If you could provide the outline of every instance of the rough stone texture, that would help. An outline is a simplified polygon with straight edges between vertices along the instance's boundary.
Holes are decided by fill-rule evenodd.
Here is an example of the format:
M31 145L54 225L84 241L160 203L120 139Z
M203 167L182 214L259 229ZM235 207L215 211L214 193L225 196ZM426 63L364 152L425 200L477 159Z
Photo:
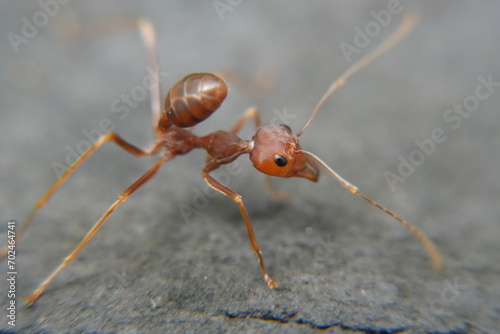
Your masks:
M454 113L454 119L443 119L454 104L473 103L480 76L499 82L500 3L492 1L401 2L405 10L417 4L423 15L417 30L387 54L355 76L327 104L301 139L303 147L323 157L334 169L380 203L409 220L433 239L445 258L445 270L435 275L420 243L400 224L342 188L326 173L317 185L304 180L275 180L275 186L293 194L289 201L272 201L266 194L262 177L252 169L246 157L240 158L237 171L224 169L229 185L243 195L270 272L283 286L273 292L264 283L236 205L222 195L201 200L196 194L207 190L199 174L205 157L200 151L167 163L157 177L122 205L84 250L52 283L34 306L27 308L18 297L17 327L8 326L4 315L7 302L6 261L0 262L1 331L26 333L87 332L240 332L281 333L317 331L383 333L498 333L500 313L500 216L498 207L500 154L499 112L500 86L466 118ZM0 4L0 27L2 36L0 90L2 105L0 128L1 232L5 232L6 221L13 218L20 224L37 199L56 179L53 162L64 164L68 152L86 144L83 129L95 136L102 120L109 119L115 130L132 143L144 147L153 139L147 98L127 114L111 110L123 94L137 93L146 74L145 59L137 34L127 33L98 40L84 39L84 31L94 22L136 13L151 19L157 28L161 69L169 73L163 83L163 93L186 73L230 69L251 75L268 66L280 75L274 91L262 98L253 98L233 86L223 108L194 130L200 134L230 127L248 106L257 105L265 122L282 122L275 117L286 111L293 129L300 128L331 81L349 66L340 48L341 43L354 44L356 29L371 28L374 35L353 59L358 59L395 29L403 14L394 14L378 34L373 13L386 9L390 1L366 2L243 1L219 18L212 1L75 1L55 8L52 1L12 2ZM109 144L83 165L42 210L17 250L17 296L28 294L63 260L115 198L129 184L154 163L154 158L136 159ZM53 4L54 16L15 53L8 40L8 32L21 34L24 21L43 20L41 3ZM420 163L392 192L383 173L397 173L401 158ZM430 155L418 155L416 141L427 141L438 127L447 137ZM186 220L178 205L194 206L193 200L204 207Z

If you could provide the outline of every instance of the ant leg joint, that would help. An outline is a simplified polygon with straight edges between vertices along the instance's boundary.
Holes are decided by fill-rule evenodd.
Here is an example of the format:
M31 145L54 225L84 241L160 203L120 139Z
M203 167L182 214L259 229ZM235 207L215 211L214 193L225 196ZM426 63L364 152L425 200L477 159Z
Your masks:
M347 184L347 189L353 193L354 194L358 194L359 192L359 188L351 184L349 184L348 186Z
M232 199L237 203L240 204L244 201L242 201L242 196L238 194Z
M73 258L75 258L70 255L66 257L63 262L64 265L68 265L73 259Z
M276 288L280 286L280 284L279 282L274 280L266 273L264 276L266 282L270 288Z

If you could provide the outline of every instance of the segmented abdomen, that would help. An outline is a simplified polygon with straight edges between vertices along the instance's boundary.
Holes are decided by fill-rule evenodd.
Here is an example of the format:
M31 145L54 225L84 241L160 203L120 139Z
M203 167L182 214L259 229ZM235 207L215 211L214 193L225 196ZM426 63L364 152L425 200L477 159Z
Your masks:
M193 73L186 76L172 87L168 93L165 100L165 114L169 121L175 125L182 128L191 127L208 118L214 111L218 109L224 100L228 91L228 87L222 78L210 73Z

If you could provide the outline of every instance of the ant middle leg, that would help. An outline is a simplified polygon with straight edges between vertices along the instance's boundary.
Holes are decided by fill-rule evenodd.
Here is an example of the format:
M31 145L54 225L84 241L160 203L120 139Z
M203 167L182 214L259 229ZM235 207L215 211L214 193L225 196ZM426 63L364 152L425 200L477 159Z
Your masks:
M153 128L157 137L161 137L161 133L157 131L159 121L161 117L162 107L159 64L157 54L157 41L155 30L151 21L145 18L139 17L130 17L128 18L120 18L99 22L92 27L91 35L98 37L115 34L122 31L135 30L139 32L141 37L143 47L146 53L147 58L148 74L151 78L150 83L150 102L152 114L152 120Z
M263 255L261 250L258 245L248 213L243 203L242 196L230 189L220 183L213 178L209 175L210 171L214 170L220 166L218 163L212 161L208 161L203 170L202 174L204 179L207 183L211 187L221 193L233 199L238 205L246 226L250 240L251 244L253 250L257 256L260 267L265 280L269 287L274 288L279 287L279 282L272 279L265 268Z
M70 263L107 220L109 217L120 204L126 201L128 197L153 177L154 177L161 166L166 162L172 158L172 154L166 154L146 172L127 188L123 193L118 196L118 198L108 209L95 224L80 243L64 260L45 280L38 288L33 291L33 293L22 298L30 305L35 301L55 277L62 269Z
M217 72L216 75L233 84L244 93L255 98L261 98L269 94L276 86L278 79L278 74L276 70L272 68L264 68L257 72L255 76L250 77L234 70L225 70Z

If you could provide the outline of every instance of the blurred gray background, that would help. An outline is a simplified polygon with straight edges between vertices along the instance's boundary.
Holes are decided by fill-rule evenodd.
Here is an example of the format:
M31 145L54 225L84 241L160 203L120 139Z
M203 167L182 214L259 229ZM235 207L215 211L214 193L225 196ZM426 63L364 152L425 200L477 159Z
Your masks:
M162 93L189 72L232 70L251 76L262 70L275 71L279 79L271 93L257 99L233 85L226 101L212 117L195 128L197 135L231 127L247 107L258 106L264 122L274 122L286 112L292 128L297 132L332 81L350 66L340 46L355 45L357 31L374 28L366 44L351 59L359 59L392 32L409 9L421 10L421 20L416 30L392 50L352 78L329 101L301 139L302 147L319 155L341 175L375 200L413 223L434 241L446 260L442 274L434 274L423 247L405 227L347 191L325 172L318 185L302 179L273 180L275 187L292 195L289 201L274 201L266 194L263 178L243 156L236 171L223 169L230 187L243 195L271 276L282 283L282 288L271 292L262 278L236 204L222 196L198 198L207 189L200 175L205 156L200 150L166 164L157 177L120 207L78 257L57 277L31 309L18 300L17 325L14 329L0 316L0 330L26 333L81 332L222 332L226 331L287 333L316 331L376 333L496 333L500 321L500 270L499 155L500 87L494 86L485 100L473 99L483 77L499 83L500 3L493 1L401 1L401 13L392 14L384 28L373 15L389 9L390 1L303 1L74 1L54 7L54 2L3 2L0 6L1 56L0 69L1 119L0 124L1 232L12 218L20 225L39 197L58 178L53 165L63 166L69 153L85 147L86 132L97 134L104 119L129 142L144 148L153 140L148 98L140 98L126 117L112 107L124 106L121 95L139 91L147 74L145 54L137 33L124 33L101 39L89 39L86 32L97 22L133 15L148 17L156 26L161 70L170 73L162 83ZM157 159L137 159L109 143L84 164L42 210L17 250L17 294L29 294L72 250L116 197ZM392 191L384 174L397 173L400 161L424 157ZM442 129L447 138L429 155L419 155L416 141L428 141L434 129ZM455 105L480 102L467 117L447 111ZM29 36L14 47L8 36ZM194 214L186 219L179 207L192 207ZM3 291L0 298L3 311L9 300ZM26 22L40 24L36 31L29 31ZM248 139L253 131L249 125L241 134ZM6 279L0 278L0 292L7 289ZM5 276L7 263L3 260L0 272Z

